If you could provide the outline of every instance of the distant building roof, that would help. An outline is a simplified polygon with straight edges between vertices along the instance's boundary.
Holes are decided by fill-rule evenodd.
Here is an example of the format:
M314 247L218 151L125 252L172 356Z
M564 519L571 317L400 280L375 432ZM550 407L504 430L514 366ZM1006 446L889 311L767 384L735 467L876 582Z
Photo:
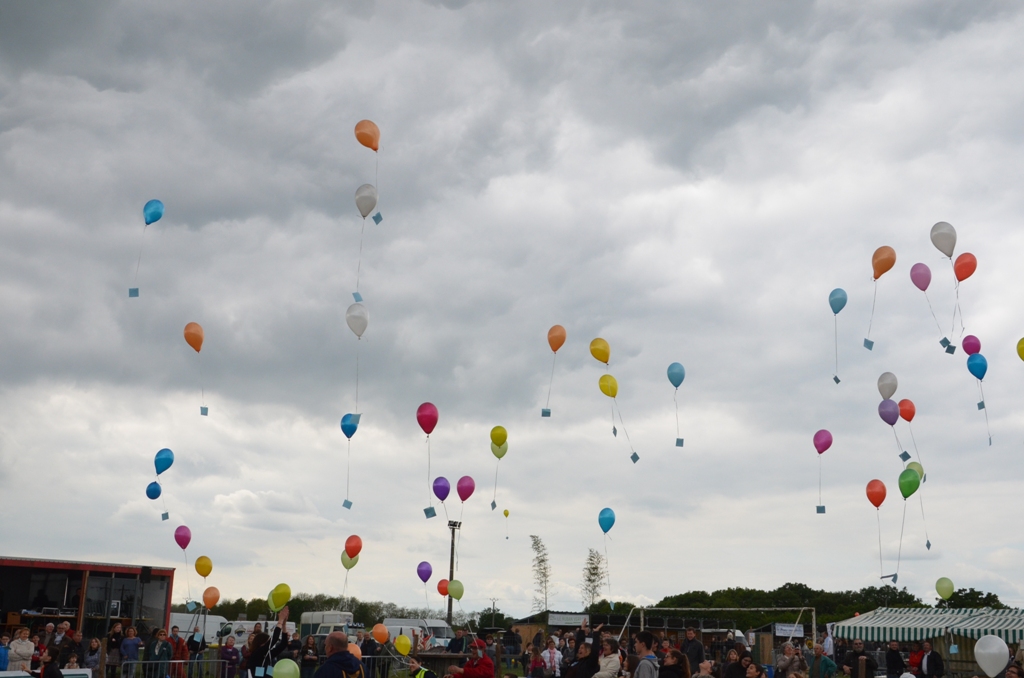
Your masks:
M13 566L78 570L84 570L88 569L111 572L118 572L134 574L139 572L144 567L150 567L153 573L159 576L166 576L173 575L175 568L171 567L164 567L79 561L59 560L39 558L28 558L4 556L0 555L0 566Z

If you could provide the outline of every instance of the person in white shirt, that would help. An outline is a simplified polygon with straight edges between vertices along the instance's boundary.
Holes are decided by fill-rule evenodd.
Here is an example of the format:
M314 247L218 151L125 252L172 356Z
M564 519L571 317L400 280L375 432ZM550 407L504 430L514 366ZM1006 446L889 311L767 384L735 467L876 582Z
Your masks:
M832 637L829 632L828 628L826 626L826 630L823 634L822 641L823 653L830 658L833 658L834 654L834 642Z
M545 672L550 671L552 676L556 678L560 677L560 666L562 658L562 654L557 650L555 640L549 639L547 645L547 649L542 652L542 656L545 666Z

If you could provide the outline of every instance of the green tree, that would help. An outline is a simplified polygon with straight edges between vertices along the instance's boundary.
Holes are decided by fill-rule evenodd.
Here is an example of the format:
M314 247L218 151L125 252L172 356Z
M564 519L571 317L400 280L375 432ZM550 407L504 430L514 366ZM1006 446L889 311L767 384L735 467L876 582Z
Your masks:
M604 558L597 550L590 548L583 569L580 589L582 597L583 609L589 609L598 600L605 582L607 571Z
M551 571L547 549L538 535L530 535L532 549L534 553L533 565L534 579L536 587L533 602L533 611L537 612L548 610L548 602L551 591Z
M988 607L996 609L1005 609L1007 606L1001 603L997 595L993 593L987 593L970 588L962 588L956 590L948 600L937 599L936 607L941 608L977 608Z

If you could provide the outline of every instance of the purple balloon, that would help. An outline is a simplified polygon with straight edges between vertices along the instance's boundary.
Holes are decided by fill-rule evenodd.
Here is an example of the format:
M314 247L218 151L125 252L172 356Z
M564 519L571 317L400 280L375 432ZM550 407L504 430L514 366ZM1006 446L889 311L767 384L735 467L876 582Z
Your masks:
M462 476L457 483L457 491L462 502L465 502L473 493L475 489L475 482L470 476Z
M911 267L910 276L912 281L915 286L922 291L926 291L931 281L931 272L928 266L922 263L917 263Z
M433 491L436 497L442 502L448 497L451 489L449 481L443 477L437 477L433 483Z
M962 339L961 345L965 353L972 355L980 352L981 346L980 340L975 335L968 335Z
M885 399L878 405L878 411L880 418L892 427L898 421L900 414L898 403L890 399Z
M418 564L417 573L422 582L425 583L429 580L432 574L432 567L429 562L424 561Z

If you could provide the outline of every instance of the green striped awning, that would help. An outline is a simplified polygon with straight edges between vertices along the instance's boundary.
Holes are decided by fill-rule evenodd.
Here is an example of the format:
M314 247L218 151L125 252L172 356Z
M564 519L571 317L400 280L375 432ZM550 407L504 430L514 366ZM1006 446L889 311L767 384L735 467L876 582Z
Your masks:
M949 628L971 617L977 610L938 609L932 608L887 608L883 607L861 615L836 623L834 630L834 637L849 639L860 639L866 641L919 641L943 636Z
M973 616L951 625L950 629L952 633L974 639L978 639L986 635L997 635L1009 644L1021 642L1024 638L1024 610L1018 609L1005 609L993 610L980 610Z

